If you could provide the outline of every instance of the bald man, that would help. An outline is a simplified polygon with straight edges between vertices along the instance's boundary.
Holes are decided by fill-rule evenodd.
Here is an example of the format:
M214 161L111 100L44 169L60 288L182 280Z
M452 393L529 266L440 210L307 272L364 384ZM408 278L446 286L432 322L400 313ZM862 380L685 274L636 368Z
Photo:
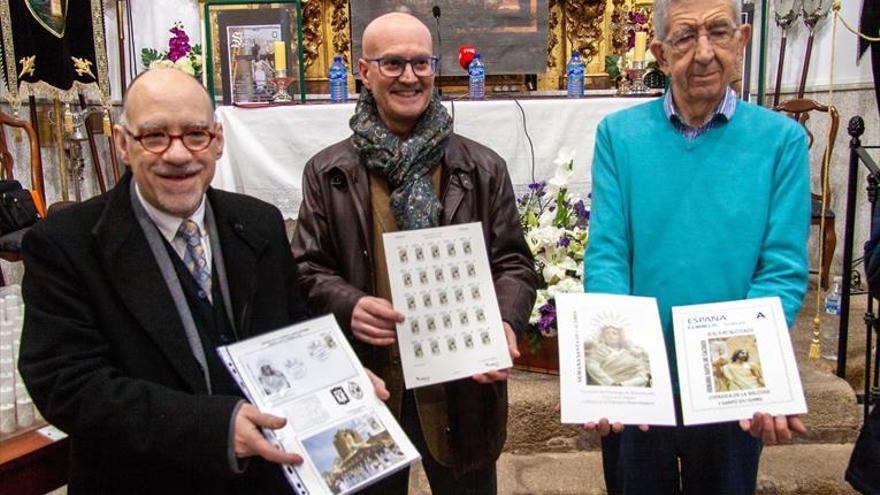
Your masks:
M391 304L382 233L481 221L511 357L518 357L515 332L524 329L534 300L537 277L518 219L514 197L504 161L488 148L453 133L452 120L434 91L434 71L438 62L427 27L411 15L396 13L379 17L368 25L363 36L364 53L357 63L365 86L350 124L354 135L320 152L306 164L303 181L303 200L292 244L303 289L311 307L320 312L332 312L343 326L363 362L385 379L391 394L389 405L420 452L433 494L496 494L495 462L506 439L507 398L506 387L507 369L445 384L404 391L399 355L416 350L398 348L394 325L404 318ZM373 493L407 493L405 472L371 489Z
M117 186L100 196L58 212L33 228L23 239L25 271L22 289L26 305L19 369L36 404L47 420L69 434L71 439L69 494L290 494L277 464L297 464L301 457L276 450L258 431L282 427L284 419L264 414L245 401L215 352L216 347L290 324L306 316L297 286L296 271L279 211L268 203L209 188L223 143L223 130L215 121L208 94L194 78L174 69L153 69L136 78L125 97L123 122L114 127L113 139L128 170Z

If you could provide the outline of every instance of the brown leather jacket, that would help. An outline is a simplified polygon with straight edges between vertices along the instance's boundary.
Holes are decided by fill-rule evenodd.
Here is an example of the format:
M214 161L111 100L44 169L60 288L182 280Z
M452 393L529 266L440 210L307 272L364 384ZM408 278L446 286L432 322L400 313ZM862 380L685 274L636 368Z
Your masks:
M317 314L332 312L345 332L350 332L351 315L356 302L365 295L374 295L374 256L369 176L350 140L346 139L323 150L307 162L303 177L303 199L291 246L299 269L299 280L311 310ZM441 225L482 222L501 315L519 333L524 329L535 300L538 280L531 254L524 240L511 184L503 159L484 146L453 133L447 141L441 181ZM437 460L462 472L489 465L497 459L506 438L507 400L505 382L484 386L470 380L460 380L441 387L439 400L423 408L418 392L419 411L428 446ZM378 370L387 366L388 350L367 345L349 337L364 366Z

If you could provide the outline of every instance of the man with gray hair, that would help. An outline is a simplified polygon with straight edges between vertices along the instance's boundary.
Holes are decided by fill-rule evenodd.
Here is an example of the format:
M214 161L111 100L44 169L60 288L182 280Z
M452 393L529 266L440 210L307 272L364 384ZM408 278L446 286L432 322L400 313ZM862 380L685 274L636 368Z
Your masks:
M656 0L654 6L656 37L650 48L672 84L664 97L609 116L601 122L597 132L592 175L592 207L590 241L585 256L585 287L586 291L657 297L674 378L676 365L671 318L672 306L776 296L780 297L789 326L793 324L807 286L806 244L809 226L809 166L805 132L796 121L738 99L729 86L736 75L751 28L740 23L739 0ZM695 426L627 428L604 420L584 425L603 434L603 463L609 493L644 494L754 494L761 445L789 441L792 431L806 431L798 418L757 413L739 422ZM676 395L677 412L680 419L680 398Z

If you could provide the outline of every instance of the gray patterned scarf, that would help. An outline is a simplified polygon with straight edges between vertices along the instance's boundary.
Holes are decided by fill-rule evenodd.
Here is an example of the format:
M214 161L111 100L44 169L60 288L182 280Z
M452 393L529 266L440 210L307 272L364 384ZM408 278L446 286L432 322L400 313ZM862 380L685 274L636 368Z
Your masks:
M350 119L350 126L354 134L352 138L353 145L365 163L368 170L379 172L387 179L391 188L390 206L399 230L411 230L439 226L441 203L434 190L431 175L431 169L443 159L445 140L452 134L452 120L435 92L427 108L418 121L411 135L402 141L382 123L372 93L364 88L357 104L355 115Z

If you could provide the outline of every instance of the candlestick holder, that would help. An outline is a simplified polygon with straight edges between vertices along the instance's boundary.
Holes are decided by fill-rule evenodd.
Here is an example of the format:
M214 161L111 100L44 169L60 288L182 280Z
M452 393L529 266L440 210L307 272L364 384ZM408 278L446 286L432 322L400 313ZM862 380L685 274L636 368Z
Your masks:
M632 61L632 68L626 70L632 82L627 85L621 85L621 88L618 94L630 96L647 95L653 91L644 83L644 76L646 72L646 65L644 61Z
M277 70L275 76L275 77L270 78L270 83L275 87L276 92L272 99L273 102L280 103L289 103L293 101L292 96L287 92L287 87L293 82L294 78L286 76L286 70Z

